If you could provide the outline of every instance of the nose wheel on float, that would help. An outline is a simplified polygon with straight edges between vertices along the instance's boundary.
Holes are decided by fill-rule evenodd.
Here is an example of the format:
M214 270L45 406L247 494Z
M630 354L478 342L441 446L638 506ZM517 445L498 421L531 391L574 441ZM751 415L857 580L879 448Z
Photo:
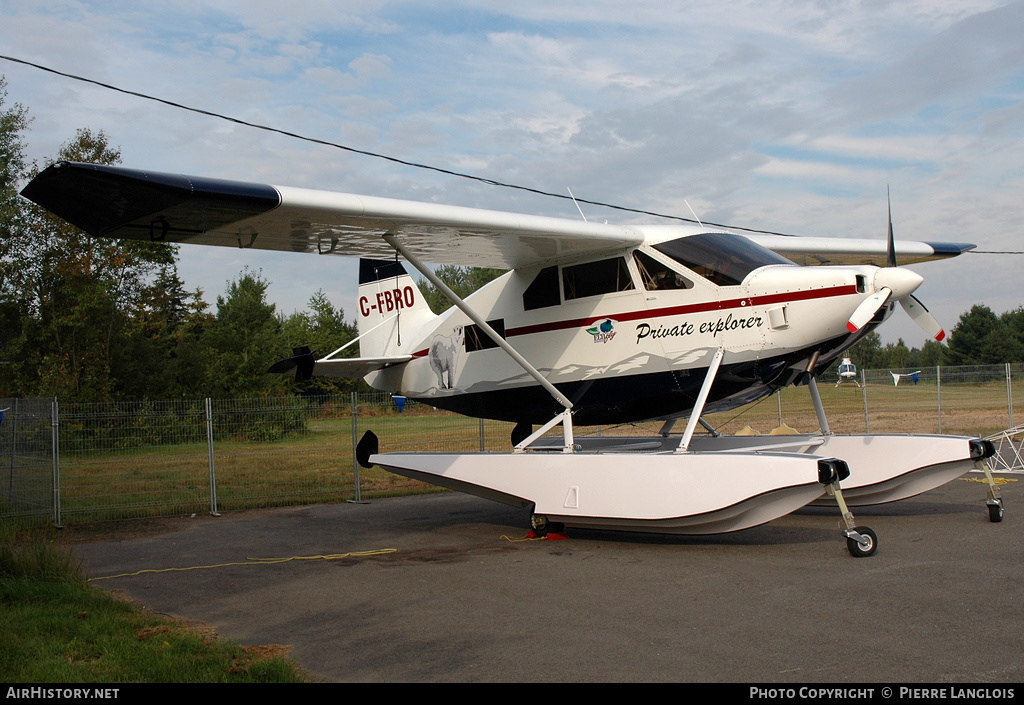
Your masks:
M850 553L855 557L866 557L871 555L875 552L877 545L877 538L873 530L867 527L859 527L853 530L846 530L843 532L847 539L847 546Z
M993 457L996 453L995 445L988 439L972 442L972 456L975 460L975 467L983 470L988 486L986 504L988 509L990 522L999 524L1003 519L1003 502L993 476L989 458Z
M840 482L848 477L850 473L848 465L845 461L833 458L821 459L818 464L819 472L819 482L825 486L827 493L835 498L842 514L840 525L845 527L843 534L846 538L849 552L855 557L865 557L873 555L877 549L878 541L877 536L873 530L865 526L858 527L843 498Z

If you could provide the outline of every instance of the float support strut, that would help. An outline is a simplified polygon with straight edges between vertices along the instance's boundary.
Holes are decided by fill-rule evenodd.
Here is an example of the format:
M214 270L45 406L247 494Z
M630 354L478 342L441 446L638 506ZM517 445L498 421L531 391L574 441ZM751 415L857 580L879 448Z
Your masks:
M812 401L821 431L825 435L832 435L816 383L814 376L810 376L808 384Z

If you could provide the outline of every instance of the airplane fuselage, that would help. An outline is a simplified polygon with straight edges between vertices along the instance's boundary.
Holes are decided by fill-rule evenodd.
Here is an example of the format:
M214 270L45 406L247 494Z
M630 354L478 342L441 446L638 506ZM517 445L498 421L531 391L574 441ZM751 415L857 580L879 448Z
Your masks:
M712 356L719 347L728 351L709 400L708 411L723 410L754 401L802 378L812 362L815 370L824 369L869 328L852 333L846 327L850 315L873 289L871 283L876 266L802 267L776 260L739 270L742 278L722 278L709 268L693 271L653 245L646 245L598 260L510 271L466 299L468 304L572 401L575 421L581 424L609 424L686 415L692 409ZM544 423L561 409L552 397L475 326L463 312L453 307L429 323L429 330L403 329L404 352L413 356L409 362L377 371L366 378L373 386L463 414L517 422ZM420 294L411 284L388 278L374 289L360 287L361 329L385 319ZM874 325L892 309L885 306Z

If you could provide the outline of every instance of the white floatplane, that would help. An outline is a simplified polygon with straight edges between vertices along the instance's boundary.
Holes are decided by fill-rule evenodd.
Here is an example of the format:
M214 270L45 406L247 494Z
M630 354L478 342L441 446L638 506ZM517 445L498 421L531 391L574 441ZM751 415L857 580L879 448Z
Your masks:
M462 414L516 422L510 453L381 453L372 433L359 442L359 462L532 510L534 527L542 532L558 525L699 534L733 531L765 523L827 496L841 508L849 550L857 557L875 552L875 533L856 525L848 505L892 501L926 491L973 468L993 449L980 439L927 436L837 436L830 433L814 377L892 312L897 301L932 336L941 341L944 331L913 294L923 279L897 264L953 257L974 245L894 241L890 222L888 241L811 238L750 234L700 224L614 225L65 162L50 166L27 185L22 194L95 236L361 257L357 314L361 357L321 356L303 348L273 369L311 375L364 377L374 387ZM822 433L765 439L693 435L704 414L745 405L792 383L809 386ZM463 300L447 288L424 262L504 268L510 271ZM609 424L664 419L662 434L642 440L574 437L572 425ZM439 316L432 313L402 260L445 293L455 306ZM682 435L669 434L676 418L688 421ZM563 432L554 442L544 434L560 424Z

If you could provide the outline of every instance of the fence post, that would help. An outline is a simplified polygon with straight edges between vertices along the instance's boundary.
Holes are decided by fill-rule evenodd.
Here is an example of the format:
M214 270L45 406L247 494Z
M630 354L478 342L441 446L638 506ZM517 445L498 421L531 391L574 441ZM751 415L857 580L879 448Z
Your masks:
M208 453L209 482L210 486L210 513L214 516L220 516L217 509L216 485L214 451L214 444L212 403L210 398L205 398L206 426Z
M861 386L864 405L865 433L869 433L869 421L868 402L867 395L866 374L865 370L861 369L862 382Z
M936 369L937 399L938 413L938 433L942 434L942 417L941 394L941 368L937 364Z
M53 520L56 527L62 528L61 517L60 478L59 445L59 409L57 397L53 397L51 404L52 453L53 491Z
M11 423L12 428L11 445L10 474L9 479L8 498L11 503L14 497L13 489L16 461L16 447L18 419L18 398L13 399L13 413Z
M361 502L361 488L359 463L357 458L356 449L358 442L358 417L357 396L357 392L351 392L351 419L352 447L352 459L354 474L354 502Z
M1012 383L1011 366L1009 362L1005 363L1007 395L1008 405L1009 428L1014 428L1012 391Z

